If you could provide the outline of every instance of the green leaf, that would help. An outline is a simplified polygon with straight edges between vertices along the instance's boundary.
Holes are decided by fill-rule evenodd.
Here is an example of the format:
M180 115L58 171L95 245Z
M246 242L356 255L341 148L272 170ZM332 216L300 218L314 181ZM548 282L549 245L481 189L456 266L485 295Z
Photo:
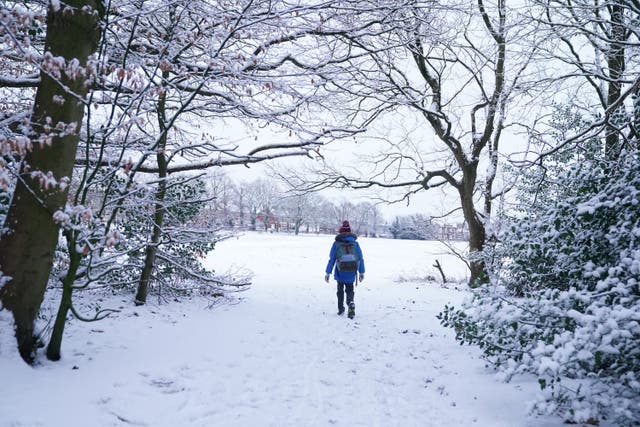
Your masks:
M545 389L547 384L546 385L546 380L544 378L540 378L539 377L538 382L540 386L541 390L543 390Z

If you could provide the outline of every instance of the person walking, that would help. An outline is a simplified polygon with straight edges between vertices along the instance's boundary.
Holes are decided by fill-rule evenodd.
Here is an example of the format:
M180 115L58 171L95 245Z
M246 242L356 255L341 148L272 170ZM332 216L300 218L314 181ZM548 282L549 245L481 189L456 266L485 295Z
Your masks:
M364 280L365 266L362 251L357 241L357 237L351 230L349 222L345 220L339 230L339 234L336 236L331 248L328 262L325 271L325 282L329 282L330 275L333 269L333 274L334 278L337 282L338 315L342 315L345 311L344 298L346 293L346 304L348 308L348 317L352 319L355 315L354 290L354 284L359 279L360 283Z

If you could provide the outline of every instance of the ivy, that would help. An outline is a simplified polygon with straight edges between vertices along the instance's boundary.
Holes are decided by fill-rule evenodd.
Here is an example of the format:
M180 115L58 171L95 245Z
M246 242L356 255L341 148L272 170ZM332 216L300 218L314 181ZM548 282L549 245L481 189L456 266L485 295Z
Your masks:
M460 308L446 307L439 317L442 325L456 329L456 337L461 343L480 347L488 359L510 379L513 375L530 374L537 377L543 396L534 407L541 411L560 413L571 422L611 418L620 426L640 424L640 346L640 296L638 289L640 276L640 155L636 152L626 154L616 162L590 159L568 167L556 177L562 188L557 191L562 197L550 197L543 203L525 208L526 214L508 219L510 223L498 240L500 244L486 251L486 258L494 260L489 266L491 282L474 291L473 298Z

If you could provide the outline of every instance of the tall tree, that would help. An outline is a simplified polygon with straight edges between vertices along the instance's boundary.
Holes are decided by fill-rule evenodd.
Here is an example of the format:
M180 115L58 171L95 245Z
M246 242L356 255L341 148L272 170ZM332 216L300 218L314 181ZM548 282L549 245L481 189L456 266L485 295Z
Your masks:
M359 188L401 188L404 194L401 198L407 200L416 192L441 187L450 187L457 194L458 206L469 228L470 274L469 284L474 285L486 281L485 266L479 255L485 247L492 210L492 201L502 191L494 189L501 143L507 117L507 108L535 49L520 44L522 36L530 28L525 25L520 28L518 18L503 0L488 4L483 0L453 2L419 2L355 1L359 8L358 15L349 17L357 22L368 22L367 31L352 31L345 27L344 34L335 32L351 50L353 60L345 70L345 79L335 83L340 91L349 93L358 104L346 104L342 109L355 117L376 111L380 120L393 120L396 128L388 137L383 153L371 162L372 167L358 174L340 169L319 172L321 179L306 185L305 189L317 189L329 186ZM409 122L416 123L414 131L402 136L396 129ZM340 17L331 17L326 25L340 27L343 23Z
M52 2L48 8L46 22L46 40L40 64L40 78L26 133L32 144L22 163L0 241L0 267L5 278L0 294L3 306L12 312L15 320L16 336L20 353L24 360L31 363L35 351L34 322L44 295L51 268L59 229L55 217L66 204L68 185L73 168L88 90L94 77L86 62L96 50L101 37L100 20L104 14L104 7L100 0L68 1L64 3Z

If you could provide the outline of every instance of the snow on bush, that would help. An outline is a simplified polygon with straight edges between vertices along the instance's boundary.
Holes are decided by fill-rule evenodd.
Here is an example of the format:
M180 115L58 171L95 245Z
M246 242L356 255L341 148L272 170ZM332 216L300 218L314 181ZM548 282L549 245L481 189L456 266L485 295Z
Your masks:
M513 221L512 225L500 238L491 255L503 261L492 267L492 283L477 290L472 299L459 310L448 306L439 316L443 324L455 328L458 341L478 345L508 380L512 375L529 373L536 375L542 390L541 398L533 407L545 413L559 413L571 421L580 422L610 419L620 425L638 425L640 421L640 222L640 162L638 153L631 153L614 163L591 160L569 169L563 180L562 197L553 197L545 209L532 209L527 216Z

